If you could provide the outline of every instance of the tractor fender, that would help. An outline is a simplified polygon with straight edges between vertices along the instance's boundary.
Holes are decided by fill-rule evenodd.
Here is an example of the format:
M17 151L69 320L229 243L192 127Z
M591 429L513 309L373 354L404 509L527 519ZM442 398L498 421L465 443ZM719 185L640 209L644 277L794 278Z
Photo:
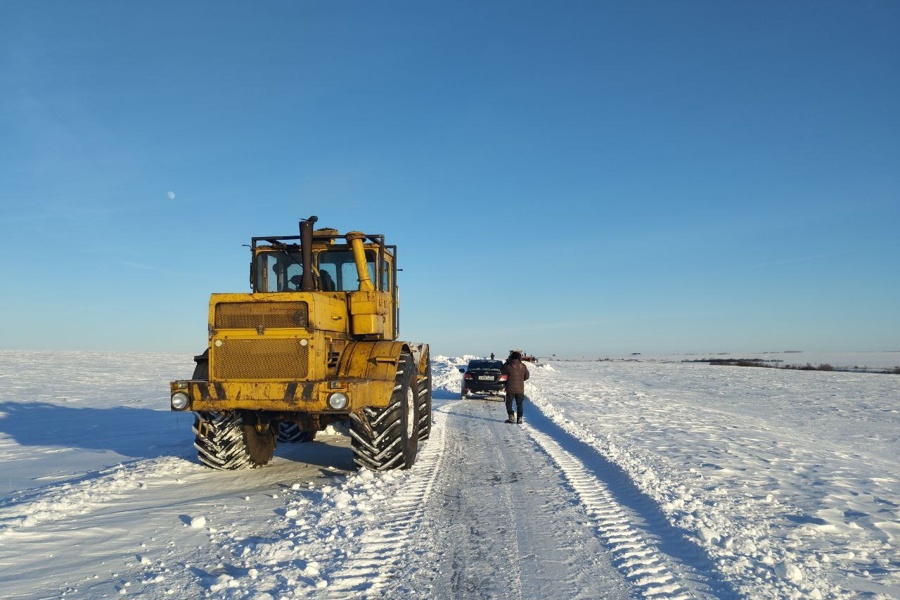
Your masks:
M337 377L346 383L355 412L360 419L364 419L363 407L382 408L388 406L394 387L401 353L411 351L406 343L393 341L358 341L352 343L345 348L338 366Z
M337 373L339 378L362 380L388 381L393 382L401 353L406 347L405 343L393 341L360 341L351 343L342 353Z
M428 344L424 343L414 343L410 342L405 344L408 350L412 355L419 375L423 376L427 373L430 360L430 349Z

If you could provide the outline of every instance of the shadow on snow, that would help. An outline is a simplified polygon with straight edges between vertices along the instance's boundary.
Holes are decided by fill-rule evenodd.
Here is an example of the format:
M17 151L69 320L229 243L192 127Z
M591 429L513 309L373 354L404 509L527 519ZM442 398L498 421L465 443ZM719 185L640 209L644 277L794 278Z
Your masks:
M173 450L191 443L191 420L183 417L179 419L167 411L123 407L101 408L80 407L76 408L41 402L0 402L0 432L7 434L19 445L33 447L54 447L77 448L95 451L111 451L126 457L139 458L155 458L171 455Z
M130 459L152 459L169 456L185 458L199 465L193 446L194 436L191 429L194 418L192 413L175 413L167 411L124 407L99 408L62 406L43 402L0 402L0 433L4 433L20 446L38 448L71 448L97 452L109 451ZM356 470L348 444L342 441L343 436L324 436L321 440L300 444L278 444L276 456L317 466Z

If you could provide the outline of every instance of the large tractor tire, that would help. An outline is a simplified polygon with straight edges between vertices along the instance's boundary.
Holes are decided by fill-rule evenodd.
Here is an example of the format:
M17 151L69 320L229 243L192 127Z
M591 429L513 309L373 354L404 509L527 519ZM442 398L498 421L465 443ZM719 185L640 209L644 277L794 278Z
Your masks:
M427 367L424 375L418 377L418 408L419 412L418 419L418 439L420 442L426 440L430 437L432 422L432 380L430 356L427 359Z
M354 461L359 466L376 471L382 471L400 468L405 469L411 467L415 462L418 446L419 403L418 382L415 365L411 355L407 353L400 353L393 391L388 406L384 408L363 408L363 415L352 415L350 432Z
M313 441L316 436L317 431L309 431L301 430L297 424L292 422L283 421L279 423L277 439L278 443L307 443Z
M233 411L221 412L201 412L195 413L195 422L193 428L195 436L195 447L198 452L198 458L201 463L211 468L221 470L231 470L250 467L253 463L244 439L243 426L240 415Z
M195 422L193 428L196 437L194 446L198 451L198 458L201 463L211 468L219 470L233 470L250 467L262 466L269 463L273 456L276 443L276 434L274 428L268 426L260 432L253 423L244 423L239 413L235 411L220 412L195 412Z

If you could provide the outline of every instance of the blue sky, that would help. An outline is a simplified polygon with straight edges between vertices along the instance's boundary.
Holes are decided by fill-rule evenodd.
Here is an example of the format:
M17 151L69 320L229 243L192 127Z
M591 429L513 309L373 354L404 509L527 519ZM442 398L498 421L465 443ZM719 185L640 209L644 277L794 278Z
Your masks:
M603 356L634 352L849 351L900 350L900 4L893 2L331 2L34 1L0 3L0 278L0 348L199 352L206 344L206 307L210 292L247 291L250 236L296 233L299 219L315 214L325 226L384 234L400 251L403 339L429 342L435 355L503 353L514 346L539 355Z

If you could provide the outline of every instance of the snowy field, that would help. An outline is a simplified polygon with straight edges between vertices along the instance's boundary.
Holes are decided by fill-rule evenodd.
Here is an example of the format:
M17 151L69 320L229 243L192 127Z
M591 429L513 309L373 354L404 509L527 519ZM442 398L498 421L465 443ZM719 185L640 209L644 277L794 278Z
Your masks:
M280 446L271 465L248 471L214 472L199 466L192 448L191 416L168 412L168 380L191 376L192 355L28 352L0 351L0 587L3 599L95 598L214 598L264 600L301 598L732 599L900 599L900 375L742 368L679 362L703 357L631 357L637 361L544 361L531 369L524 426L506 425L502 403L459 399L459 368L469 357L434 357L435 421L431 439L421 445L417 464L408 471L379 474L355 471L346 437L335 431L307 444ZM788 353L787 363L882 367L900 366L900 353L814 356Z

